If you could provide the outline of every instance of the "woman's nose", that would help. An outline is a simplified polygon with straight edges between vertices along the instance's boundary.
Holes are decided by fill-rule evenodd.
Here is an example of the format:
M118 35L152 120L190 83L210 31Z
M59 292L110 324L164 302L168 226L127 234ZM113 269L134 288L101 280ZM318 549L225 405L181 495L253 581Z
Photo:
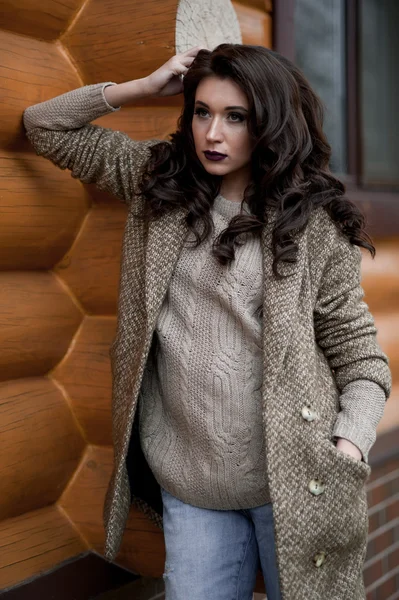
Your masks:
M222 141L223 137L222 126L222 124L216 120L213 120L209 127L207 132L206 135L206 139L209 141Z

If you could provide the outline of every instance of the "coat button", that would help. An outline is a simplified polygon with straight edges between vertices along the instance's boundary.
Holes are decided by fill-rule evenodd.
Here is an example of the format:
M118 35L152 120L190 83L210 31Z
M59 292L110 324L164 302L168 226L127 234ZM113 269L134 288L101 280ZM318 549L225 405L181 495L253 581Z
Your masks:
M322 551L317 553L313 556L313 561L316 567L320 567L325 561L326 556L325 552Z
M316 418L317 414L317 413L313 411L307 406L303 406L301 410L302 417L306 420L308 421L312 421Z
M318 495L322 494L324 491L324 487L323 483L319 480L315 479L317 480L311 480L308 487L311 493L317 496Z

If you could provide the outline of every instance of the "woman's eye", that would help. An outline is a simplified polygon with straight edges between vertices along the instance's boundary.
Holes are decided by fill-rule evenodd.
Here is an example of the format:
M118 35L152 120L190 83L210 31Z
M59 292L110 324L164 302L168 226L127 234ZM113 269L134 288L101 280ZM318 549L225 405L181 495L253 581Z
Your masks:
M246 119L245 118L242 114L238 113L229 113L228 118L230 121L235 122L242 122ZM194 114L200 117L205 117L209 115L208 111L206 109L202 108L196 108L194 112Z
M231 117L233 122L242 122L244 119L243 115L242 115L239 113L230 113L229 117Z
M206 116L207 112L205 109L201 108L197 108L194 113L196 115L200 116L200 117L204 116L204 112Z

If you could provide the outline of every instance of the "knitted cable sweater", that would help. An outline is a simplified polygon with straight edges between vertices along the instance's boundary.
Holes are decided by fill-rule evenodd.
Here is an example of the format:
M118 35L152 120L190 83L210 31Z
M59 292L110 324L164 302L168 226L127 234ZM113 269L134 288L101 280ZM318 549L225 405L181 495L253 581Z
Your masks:
M261 305L261 275L262 271L260 241L250 240L236 250L236 258L228 268L221 268L210 254L211 239L196 249L184 248L178 262L156 324L158 354L150 356L144 375L140 393L141 435L143 450L154 474L163 487L184 501L210 508L238 508L253 507L269 501L260 406L262 362L261 353L261 320L258 310ZM24 125L37 153L53 159L47 135L34 134L39 130L71 130L87 126L90 121L116 110L106 102L103 91L108 82L79 88L48 101L29 107L24 114ZM360 449L365 462L376 437L376 428L384 410L386 397L383 389L373 381L359 380L350 382L343 390L340 398L341 408L334 427L334 436L349 439ZM218 195L211 209L216 236L241 206ZM144 142L135 142L134 151L138 155ZM101 186L112 190L112 182L101 181ZM126 169L132 168L133 159L126 161ZM107 177L114 178L114 171L110 167Z
M221 266L211 253L211 241L226 227L233 216L240 213L240 203L229 201L220 195L215 198L211 212L215 228L213 236L197 248L184 247L175 269L156 324L158 351L147 365L142 384L140 399L141 444L148 463L161 486L186 503L212 509L234 509L256 507L270 501L266 475L266 461L262 417L262 284L262 255L260 239L251 239L235 250L235 261L226 267Z

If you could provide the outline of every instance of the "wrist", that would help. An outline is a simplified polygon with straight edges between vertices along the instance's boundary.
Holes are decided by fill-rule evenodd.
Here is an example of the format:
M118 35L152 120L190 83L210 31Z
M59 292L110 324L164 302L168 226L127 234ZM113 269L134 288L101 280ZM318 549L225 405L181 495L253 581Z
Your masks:
M149 97L150 96L156 96L158 92L158 91L154 86L153 77L152 79L152 74L149 75L141 79L141 87L145 96Z
M119 84L107 86L104 90L104 96L108 103L115 108L117 108L125 104L151 95L150 88L147 77L130 81Z

